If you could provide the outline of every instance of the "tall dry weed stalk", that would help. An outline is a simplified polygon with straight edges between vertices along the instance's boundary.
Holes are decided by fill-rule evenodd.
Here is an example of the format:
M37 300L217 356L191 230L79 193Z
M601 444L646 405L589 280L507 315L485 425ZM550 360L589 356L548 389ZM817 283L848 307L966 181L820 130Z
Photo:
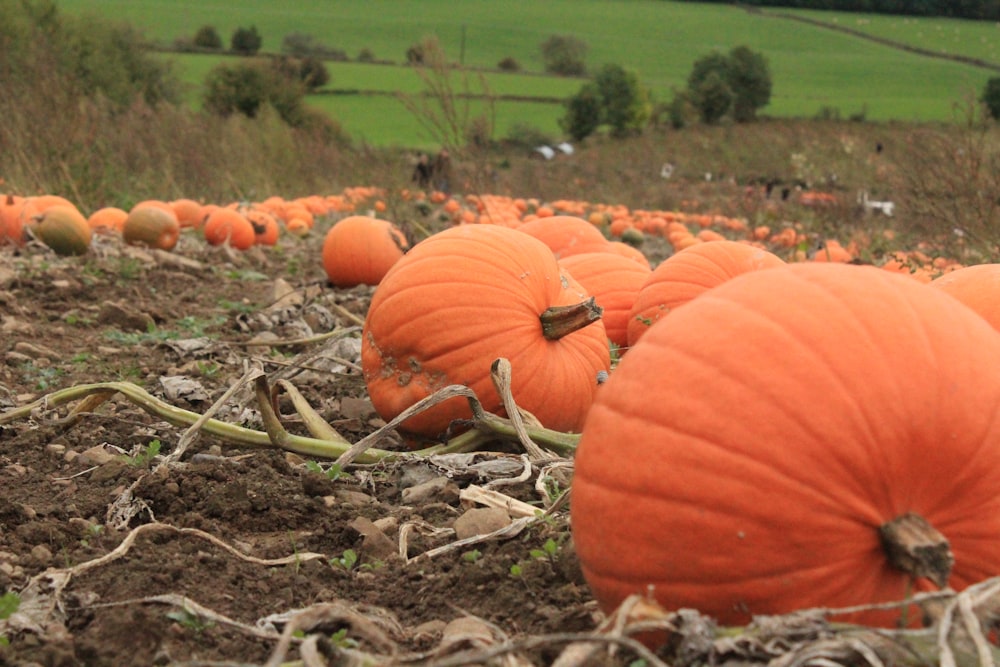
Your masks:
M939 243L944 248L968 261L1000 261L1000 128L995 121L988 120L977 102L970 100L955 106L960 120L951 126L924 126L914 128L906 144L907 158L898 162L899 189L904 195L906 221L917 235Z

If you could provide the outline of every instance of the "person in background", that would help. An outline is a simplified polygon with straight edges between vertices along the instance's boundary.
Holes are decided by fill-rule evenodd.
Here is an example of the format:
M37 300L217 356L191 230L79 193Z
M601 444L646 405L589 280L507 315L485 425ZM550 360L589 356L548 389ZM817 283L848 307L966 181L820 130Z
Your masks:
M432 176L432 165L429 156L422 151L418 153L411 180L417 184L419 188L426 189L431 184Z
M449 192L449 188L451 176L451 171L450 156L447 149L442 148L436 157L433 164L432 173L435 188L440 191L445 193Z

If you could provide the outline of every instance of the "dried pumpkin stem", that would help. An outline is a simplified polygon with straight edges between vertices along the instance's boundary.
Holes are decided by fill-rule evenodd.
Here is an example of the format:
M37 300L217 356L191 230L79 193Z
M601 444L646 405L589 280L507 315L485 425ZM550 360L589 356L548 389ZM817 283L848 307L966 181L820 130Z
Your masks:
M888 559L892 565L915 578L927 578L940 588L945 588L954 563L954 557L947 539L919 514L907 512L884 524L879 529L880 539Z
M603 311L601 307L597 305L594 296L584 301L576 304L565 306L553 306L545 310L540 316L543 336L549 340L557 340L569 334L579 330L600 319Z

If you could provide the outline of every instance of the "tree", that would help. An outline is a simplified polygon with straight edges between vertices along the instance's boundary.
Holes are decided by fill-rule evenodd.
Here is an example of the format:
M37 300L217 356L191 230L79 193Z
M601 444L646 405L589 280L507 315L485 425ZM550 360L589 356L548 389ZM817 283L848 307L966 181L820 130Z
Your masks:
M218 50L222 48L223 44L221 37L217 31L213 26L207 25L198 29L193 39L193 44L198 47L213 50Z
M612 136L619 137L641 130L650 118L652 108L647 90L642 87L636 74L617 64L606 64L599 70L594 79L584 84L577 93L565 101L566 115L559 120L561 128L575 140L580 141L596 131L600 125L609 125Z
M559 121L560 127L575 141L580 141L594 133L601 124L601 96L597 84L593 82L588 82L574 95L565 101L566 113Z
M205 81L204 106L209 112L222 116L227 116L238 113L254 119L266 105L272 107L288 125L296 127L302 124L305 115L304 98L304 87L300 82L285 75L276 66L258 62L248 62L234 65L220 64L208 73Z
M720 121L730 110L733 105L735 96L729 84L725 81L721 72L712 70L708 72L704 78L695 85L690 91L694 105L698 112L702 121L707 124L714 124Z
M552 35L542 43L541 50L546 72L567 76L578 76L586 73L585 58L589 46L583 41L572 35Z
M991 77L987 82L980 100L985 106L991 117L995 119L1000 119L1000 77Z
M245 28L241 27L236 29L231 38L231 50L242 55L254 55L260 50L262 43L262 38L254 25L249 28Z
M612 135L618 137L641 130L650 117L651 107L647 91L641 86L637 74L617 64L606 64L599 70L594 81L598 90L601 108L601 122L610 126Z
M736 122L748 122L756 119L756 111L769 103L772 90L772 81L767 60L762 54L754 52L746 46L733 47L729 54L730 68L727 81L734 92L733 115Z
M748 122L755 119L757 110L767 105L770 101L772 82L768 64L766 58L745 46L736 46L727 54L715 51L696 60L688 77L688 87L691 99L703 118L713 118L716 123L729 113L738 122ZM718 115L722 106L726 109Z

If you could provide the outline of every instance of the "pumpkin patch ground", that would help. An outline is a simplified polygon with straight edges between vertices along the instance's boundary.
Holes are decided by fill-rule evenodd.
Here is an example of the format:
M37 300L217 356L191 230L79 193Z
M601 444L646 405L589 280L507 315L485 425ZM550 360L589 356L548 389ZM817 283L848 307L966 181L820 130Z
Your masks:
M361 325L375 290L369 285L338 289L329 283L321 258L322 229L306 235L285 234L277 245L240 251L208 244L197 232L183 232L172 252L133 246L112 234L95 233L89 253L62 257L37 244L0 249L0 587L12 592L0 601L0 665L400 664L657 665L657 657L615 628L644 618L673 633L665 660L761 662L799 651L807 658L861 660L868 644L903 662L936 653L935 638L893 654L882 635L858 633L841 639L813 615L755 630L740 641L714 634L710 621L693 610L670 615L634 599L630 618L606 619L581 574L569 529L570 458L531 460L515 441L501 440L489 451L416 458L400 437L385 432L368 396L361 368ZM269 446L258 397L270 390L285 430L304 443L310 414L297 401L299 396L349 444L382 433L374 447L407 455L370 464L364 455L338 469L330 456ZM105 389L6 420L2 416L47 396L97 382ZM260 439L236 443L212 424L255 431ZM666 240L650 240L646 252L658 261L670 253Z

